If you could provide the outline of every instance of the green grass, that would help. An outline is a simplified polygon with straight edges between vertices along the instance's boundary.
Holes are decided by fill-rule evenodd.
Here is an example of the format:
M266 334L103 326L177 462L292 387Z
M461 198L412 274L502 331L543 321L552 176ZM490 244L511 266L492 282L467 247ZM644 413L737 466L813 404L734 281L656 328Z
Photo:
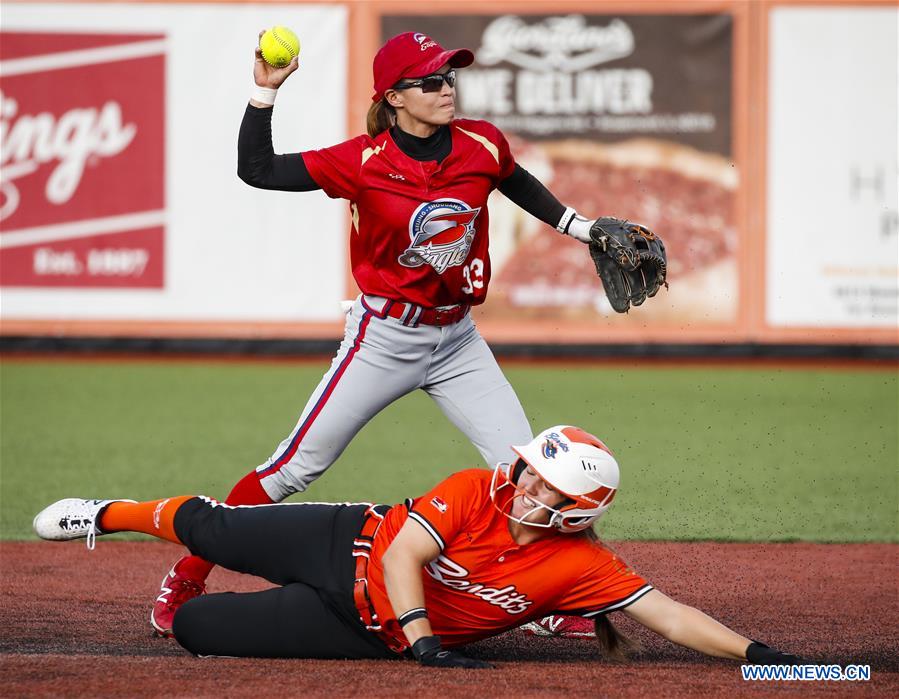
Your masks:
M599 531L609 539L657 539L897 541L899 388L896 370L659 367L514 367L506 370L536 429L564 422L579 424L605 438L622 464L622 489ZM154 498L193 492L222 498L237 480L267 457L290 428L327 365L262 363L5 361L0 366L0 537L16 539L31 538L30 519L44 505L64 496ZM369 423L330 471L297 500L394 502L421 493L452 470L479 464L479 454L422 393L403 398Z

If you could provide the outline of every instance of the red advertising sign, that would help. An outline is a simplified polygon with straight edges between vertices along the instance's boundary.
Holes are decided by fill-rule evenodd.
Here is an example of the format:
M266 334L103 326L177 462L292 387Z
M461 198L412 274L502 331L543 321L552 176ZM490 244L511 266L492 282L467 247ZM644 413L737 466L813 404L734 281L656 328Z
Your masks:
M3 286L42 287L121 287L162 288L164 276L165 39L160 35L1 32L0 43L0 281Z

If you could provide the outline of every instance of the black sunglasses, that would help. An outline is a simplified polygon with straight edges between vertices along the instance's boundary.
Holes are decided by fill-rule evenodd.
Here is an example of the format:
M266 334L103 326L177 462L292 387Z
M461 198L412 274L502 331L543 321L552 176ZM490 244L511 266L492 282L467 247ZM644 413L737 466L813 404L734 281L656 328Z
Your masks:
M399 83L393 89L398 90L402 90L415 87L420 87L423 93L429 93L441 91L444 81L450 88L454 87L456 79L456 70L450 70L443 74L437 73L418 79L411 81Z

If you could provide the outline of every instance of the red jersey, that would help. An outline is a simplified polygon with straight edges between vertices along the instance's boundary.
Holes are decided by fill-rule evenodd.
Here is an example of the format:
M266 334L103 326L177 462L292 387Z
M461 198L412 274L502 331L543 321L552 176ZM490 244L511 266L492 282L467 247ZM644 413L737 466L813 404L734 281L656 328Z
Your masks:
M483 303L490 277L487 198L491 191L514 171L515 163L504 135L494 126L484 121L457 119L450 124L451 152L441 163L415 160L401 151L387 130L373 138L365 134L335 146L301 154L311 176L329 197L349 199L351 212L350 255L354 279L363 293L430 307Z
M492 471L472 468L450 476L425 495L405 505L397 505L387 513L374 538L367 575L370 599L386 634L408 645L388 599L384 583L381 557L407 519L412 518L432 535L442 551L438 557L423 569L422 576L429 619L434 632L449 646L471 643L558 611L590 617L627 606L653 588L606 547L582 534L564 534L552 529L550 535L528 545L516 545L508 529L509 519L494 507L489 491Z

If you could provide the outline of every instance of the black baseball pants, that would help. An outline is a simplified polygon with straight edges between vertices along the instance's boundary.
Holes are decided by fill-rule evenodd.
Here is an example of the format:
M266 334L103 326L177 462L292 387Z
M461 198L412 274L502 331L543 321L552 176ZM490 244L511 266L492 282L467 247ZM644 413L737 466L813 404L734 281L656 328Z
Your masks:
M352 599L356 563L352 555L353 539L359 534L367 505L281 504L234 508L216 504L202 498L193 498L179 507L174 519L174 531L192 553L223 567L267 579L281 587L254 593L219 593L200 596L185 603L174 616L173 635L181 645L195 655L279 658L398 658L375 634L365 629Z

